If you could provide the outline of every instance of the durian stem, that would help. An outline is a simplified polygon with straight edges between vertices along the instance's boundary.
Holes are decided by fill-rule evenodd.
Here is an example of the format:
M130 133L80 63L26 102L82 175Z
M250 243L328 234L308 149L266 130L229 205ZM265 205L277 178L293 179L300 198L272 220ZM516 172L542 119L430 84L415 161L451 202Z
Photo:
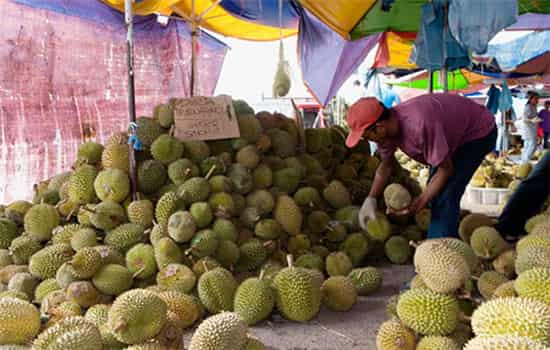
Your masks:
M292 267L293 265L293 256L292 254L288 254L286 257L287 263L289 267Z
M409 240L409 245L415 248L415 249L418 248L419 244L416 242L411 240L410 242Z
M461 312L458 316L458 320L462 322L465 322L470 323L471 321L471 317L467 316L462 313Z
M94 214L98 213L93 209L89 208L85 206L84 206L79 209L86 211L90 213Z
M265 274L265 270L263 269L261 269L258 279L259 277L259 280L262 280L263 279Z
M210 180L209 179L212 175L215 170L216 170L217 167L214 163L210 169L205 177L206 180Z

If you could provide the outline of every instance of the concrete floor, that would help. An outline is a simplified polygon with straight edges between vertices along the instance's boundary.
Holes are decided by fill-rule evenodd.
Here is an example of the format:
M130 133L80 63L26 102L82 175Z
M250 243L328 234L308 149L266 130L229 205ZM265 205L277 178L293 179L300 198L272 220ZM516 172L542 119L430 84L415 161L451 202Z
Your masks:
M250 333L259 339L271 350L376 350L375 339L378 326L387 319L385 308L388 298L398 293L405 283L409 281L414 275L413 267L409 265L389 265L381 267L384 275L382 288L375 294L365 297L360 297L357 303L350 311L341 313L323 309L316 319L304 324L287 321L278 315L273 315L271 319L251 328ZM190 333L185 340L188 346L190 339Z

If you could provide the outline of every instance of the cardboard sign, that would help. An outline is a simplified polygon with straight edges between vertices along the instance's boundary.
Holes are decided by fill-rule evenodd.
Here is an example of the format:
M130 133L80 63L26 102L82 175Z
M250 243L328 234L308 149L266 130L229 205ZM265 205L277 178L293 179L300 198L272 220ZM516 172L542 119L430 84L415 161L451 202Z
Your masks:
M231 97L226 95L212 97L195 97L179 99L172 99L171 103L174 113L174 121L175 127L173 131L175 137L182 141L191 140L208 140L234 138L240 137L240 133L236 116L232 103Z

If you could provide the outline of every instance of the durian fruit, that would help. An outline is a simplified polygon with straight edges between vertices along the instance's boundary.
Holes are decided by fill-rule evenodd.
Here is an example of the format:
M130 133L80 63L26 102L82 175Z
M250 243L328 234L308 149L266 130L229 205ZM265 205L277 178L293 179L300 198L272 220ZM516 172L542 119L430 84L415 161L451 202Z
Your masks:
M97 197L101 200L111 200L117 202L123 202L130 192L130 181L128 175L120 169L107 169L100 172L95 179L94 183L94 187Z
M36 240L41 242L49 240L52 236L52 231L60 224L60 218L58 213L54 206L47 204L38 204L31 207L26 213L24 217L24 226L26 233Z
M189 213L190 213L193 220L196 224L197 228L201 229L209 226L214 218L211 208L208 203L204 202L197 202L193 203L189 209Z
M190 327L202 316L203 312L202 306L197 298L193 296L172 290L170 291L163 291L156 294L167 304L168 312L172 314L172 318L178 326L184 329Z
M541 247L550 248L550 235L542 235L530 234L518 240L516 247L516 251L519 255L524 249L529 248L534 246Z
M405 326L398 318L395 317L383 323L378 330L376 338L376 345L378 350L416 350L416 337L413 331Z
M333 276L335 277L330 277L324 281L321 287L322 299L323 304L333 311L349 311L357 301L357 291L353 282L348 278L344 276Z
M281 195L277 199L273 214L276 221L281 225L285 232L291 235L298 235L301 231L303 220L303 215L301 210L296 204L292 198L286 195Z
M266 215L271 213L275 205L275 202L272 195L269 191L265 190L256 190L247 195L246 200L248 206L257 208L260 215Z
M431 290L441 293L450 293L461 288L470 277L470 269L465 259L442 242L437 240L427 240L415 249L414 264L416 272L420 275L422 279Z
M40 281L29 273L27 272L20 272L22 273L17 273L12 276L9 281L7 285L7 290L10 291L21 292L27 295L27 300L32 300L34 296L34 291Z
M275 297L269 281L263 279L263 274L261 274L259 278L251 278L247 279L240 284L236 291L234 301L234 312L238 314L248 325L253 325L267 318L271 313L275 305Z
M37 308L28 302L15 298L5 297L0 299L0 323L0 344L25 344L31 341L39 332L41 326L40 319L40 314Z
M67 287L66 294L67 300L77 303L80 307L87 308L94 305L98 303L100 299L100 295L97 290L91 282L87 281L77 281L72 283Z
M374 267L367 267L354 269L348 274L348 278L353 282L357 290L358 295L365 296L373 293L379 290L382 285L383 275L381 271Z
M237 282L231 273L225 269L219 267L206 272L198 279L197 289L198 295L202 303L209 312L213 313L217 313L225 311L233 311L233 306L234 296L238 286Z
M97 250L92 247L88 247L80 250L73 256L69 263L72 268L73 273L76 278L83 279L87 279L93 277L102 265L102 258L100 254Z
M332 207L336 209L340 209L348 206L352 204L350 194L348 190L343 183L337 180L332 180L329 184L323 191L323 197Z
M69 200L74 203L81 204L85 204L93 202L96 197L94 186L94 182L98 172L94 166L90 165L83 165L75 169L68 181L68 190Z
M129 249L134 245L141 242L145 237L145 231L143 226L131 223L127 223L119 226L105 234L104 243L115 248L121 252L125 252Z
M511 335L502 335L504 336L484 337L475 337L468 342L464 348L464 350L548 350L549 348L542 343L538 342L526 337Z
M464 258L470 268L470 272L474 273L474 272L478 271L480 264L480 259L476 256L474 251L468 244L461 240L456 238L443 238L439 240L445 244L445 245L459 254Z
M149 149L152 144L163 132L162 128L158 121L151 118L145 117L137 117L136 123L138 126L136 133L138 137L145 149Z
M313 209L314 208L318 208L321 206L322 202L321 194L319 192L316 188L308 186L304 187L300 187L294 194L294 199L297 205L303 208Z
M62 264L70 260L74 252L68 244L56 244L55 245L47 246L30 257L28 269L33 275L41 279L54 278L57 271Z
M259 163L261 159L258 151L256 147L252 145L248 145L240 149L237 153L235 157L236 162L251 170L255 169Z
M483 259L493 259L505 251L508 247L508 245L504 239L500 235L498 231L491 227L486 226L482 226L474 230L470 239L470 244L472 248L477 256Z
M132 273L124 266L117 264L107 264L99 269L93 277L92 281L95 287L102 293L108 295L119 295L131 288L133 282Z
M106 231L111 230L115 228L125 222L126 222L126 214L124 208L118 203L110 200L106 200L96 205L92 208L85 207L81 207L81 211L89 211L89 216L88 216L90 224L94 226L95 228Z
M276 221L272 219L263 219L256 223L254 230L255 235L262 239L270 240L277 239L282 235L283 231L282 226Z
M193 177L197 177L200 175L200 171L197 165L190 160L185 158L181 158L169 164L168 169L168 177L174 184L178 186L182 184L187 180Z
M330 254L326 257L325 266L326 264L326 270L329 276L346 276L352 271L353 265L349 257L344 252L338 251L340 252L334 252Z
M167 225L169 218L172 214L178 210L183 208L185 203L184 203L183 199L178 196L175 192L170 191L161 196L156 205L155 210L155 219L159 225Z
M210 150L206 142L198 140L184 142L185 156L190 159L197 164L201 162L210 156Z
M201 323L193 335L189 346L189 350L242 350L247 341L247 327L245 322L236 313L230 312L224 312L208 318Z
M165 302L154 293L141 289L135 289L126 292L118 296L115 300L108 314L108 324L117 340L127 344L137 344L154 337L161 331L166 321L167 306Z
M344 251L348 256L352 262L353 267L360 265L361 263L367 255L369 250L369 242L365 235L360 232L349 234L340 245L340 250Z
M427 336L421 338L417 345L416 350L461 350L461 346L458 345L454 340L449 337L439 336Z
M193 271L187 266L182 264L175 263L171 263L162 268L157 274L156 279L157 284L162 287L166 288L168 290L172 290L184 293L190 293L196 285L197 278Z
M384 250L387 258L394 264L405 264L410 259L411 253L411 248L407 239L401 236L393 236L386 241L384 245Z
M387 186L384 191L384 199L387 207L397 211L405 209L410 205L412 199L410 194L408 190L400 184L394 183Z
M114 264L125 265L124 255L115 248L111 246L105 245L98 245L93 247L95 249L99 252L102 258L102 265L110 264Z
M220 263L220 265L227 269L232 269L236 265L239 260L241 252L238 245L234 242L230 240L220 240L218 246L214 255L215 260Z
M127 208L127 216L130 223L138 224L146 228L150 228L153 224L154 212L154 207L151 201L146 199L131 202Z
M155 258L158 268L161 269L171 263L181 263L184 259L184 255L181 249L173 240L168 237L163 237L157 241L154 245Z
M455 329L458 323L459 305L456 299L451 296L437 293L427 289L412 289L405 292L400 296L397 307L397 314L402 322L416 332L425 335L438 335L443 336L452 333Z
M80 316L72 316L61 320L40 334L33 344L33 349L39 350L52 349L63 349L74 350L78 349L93 350L101 350L103 346L100 333L97 327L91 322Z
M13 264L14 262L10 254L10 251L7 249L0 249L0 269L5 266Z
M128 269L133 275L135 279L145 280L154 276L157 271L157 267L154 253L154 249L152 245L143 243L139 243L130 248L126 253L126 265Z
M107 145L102 153L101 164L104 169L118 169L128 173L129 169L129 147L125 141L123 144L117 144Z
M314 269L320 272L323 272L324 270L325 265L322 257L316 254L311 253L307 253L298 257L294 264L297 268L298 267L309 269Z
M37 285L34 291L34 302L41 304L43 299L50 293L54 291L59 290L61 289L57 282L55 278L52 278L44 280Z
M459 232L460 238L466 242L466 243L470 243L470 239L475 229L484 226L491 226L494 224L494 220L486 215L473 213L465 216L461 221L459 227Z
M519 296L538 300L545 303L550 307L550 268L534 268L520 274L514 282L514 287Z
M31 256L42 248L42 246L39 241L29 235L23 235L13 239L9 247L9 253L14 264L20 265L27 264Z
M33 205L33 204L27 201L22 200L18 200L9 204L6 208L4 213L7 219L8 219L19 225L23 224L23 220L26 213Z
M165 183L168 177L166 169L162 162L155 160L146 160L139 165L137 171L137 179L139 191L147 195L152 194L159 190Z
M184 243L192 239L196 232L197 226L193 217L188 211L178 211L171 215L169 219L167 228L168 234L173 240L179 243Z
M78 230L74 233L70 240L70 244L73 250L78 251L84 248L97 246L98 242L98 238L95 229L85 227Z
M163 128L168 129L173 125L174 121L174 113L172 105L169 103L165 104L160 104L155 107L153 111L153 117Z
M518 295L514 286L515 281L512 280L504 283L500 285L496 288L492 294L492 298L514 297L518 296Z
M376 220L368 220L366 225L368 237L373 240L383 242L389 238L391 234L391 227L389 222L385 215L381 213L376 213Z
M78 149L77 156L77 164L86 164L95 165L99 163L101 159L101 155L103 151L103 147L102 145L92 141L90 141L80 145Z
M538 225L549 221L549 216L545 213L542 214L539 214L532 217L527 220L524 227L525 231L529 234L531 234L536 226L540 226Z
M10 245L13 239L14 239L18 236L18 232L17 225L13 221L4 218L0 218L0 249L7 249Z
M492 265L495 270L496 271L510 278L514 276L515 272L515 265L516 253L514 249L508 250L502 253L496 258L493 260Z
M285 168L277 170L273 172L273 187L282 193L286 193L290 195L296 192L299 186L301 179L301 174L299 169L295 168L285 167Z
M536 300L532 299L517 297L493 299L482 304L473 312L471 321L473 332L479 337L508 336L527 337L546 344L550 343L550 306Z
M268 253L265 244L261 241L257 239L251 239L241 245L239 248L240 253L239 254L238 266L239 270L246 270L250 271L254 270L262 265L268 257Z
M495 271L486 271L482 273L477 282L477 286L480 293L485 299L490 299L497 287L504 283L508 282L508 278L505 276Z
M541 267L542 268L550 268L550 248L543 246L533 246L522 249L523 250L519 251L515 262L515 269L517 274L520 274L533 268Z
M266 350L266 348L264 344L259 340L255 338L249 336L248 335L247 340L242 350Z
M150 151L153 158L154 159L163 163L167 165L173 162L182 157L184 151L184 147L182 143L172 136L165 134L158 137L151 145Z

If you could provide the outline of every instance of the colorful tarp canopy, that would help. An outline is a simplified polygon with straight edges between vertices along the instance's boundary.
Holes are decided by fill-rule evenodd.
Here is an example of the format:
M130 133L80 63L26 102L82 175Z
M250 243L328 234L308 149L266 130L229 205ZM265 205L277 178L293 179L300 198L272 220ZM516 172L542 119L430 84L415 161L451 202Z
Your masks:
M448 90L451 91L464 91L473 88L477 85L482 84L486 77L466 70L457 70L452 72L448 72L447 78ZM406 76L391 84L409 88L427 90L429 85L428 71L423 70L423 71ZM433 73L433 86L434 90L443 90L443 86L441 83L441 79L440 72L438 71Z
M200 23L201 27L226 36L247 40L260 41L270 41L279 39L281 35L285 37L297 34L298 19L290 0L282 0L282 17L279 16L279 1L270 0L247 1L231 0L222 0L218 5L216 0L143 0L133 5L136 15L148 15L158 13L168 14L175 13L185 18L197 16L207 11ZM120 11L124 11L124 0L103 0L104 2ZM279 17L282 21L282 32L279 24Z

